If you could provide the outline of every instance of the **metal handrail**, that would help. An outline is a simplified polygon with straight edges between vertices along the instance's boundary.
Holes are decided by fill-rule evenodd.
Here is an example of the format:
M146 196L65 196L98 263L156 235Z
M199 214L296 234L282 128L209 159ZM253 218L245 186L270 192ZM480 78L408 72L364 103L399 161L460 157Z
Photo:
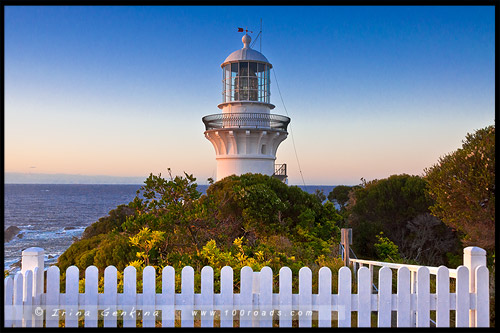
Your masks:
M407 267L411 272L415 272L421 267L427 267L431 275L437 275L437 270L438 272L439 267L425 266L417 265L403 264L383 262L369 260L355 259L348 260L352 263L356 263L360 264L377 266L384 267L388 267L392 269L397 269L401 267ZM455 269L449 269L450 278L456 278L456 274L457 270Z
M268 128L274 130L287 131L287 127L290 122L290 118L288 117L274 114L262 113L224 113L220 114L215 114L206 116L202 118L203 123L205 124L206 130L222 129L227 128Z
M275 164L275 170L274 175L286 176L287 175L286 168L286 164Z

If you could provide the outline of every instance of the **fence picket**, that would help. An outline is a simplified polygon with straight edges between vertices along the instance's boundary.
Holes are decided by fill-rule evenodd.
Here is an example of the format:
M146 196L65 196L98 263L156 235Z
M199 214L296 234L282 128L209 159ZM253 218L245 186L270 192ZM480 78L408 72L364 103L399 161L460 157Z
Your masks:
M43 279L39 278L40 276L40 271L44 268L35 267L33 270L33 275L34 279L33 280L34 284L33 289L33 309L39 308L41 309L40 305L41 303L41 294L43 294ZM40 315L39 313L33 312L32 316L33 322L33 327L43 327L43 310ZM43 271L41 273L43 276Z
M233 327L233 316L232 312L233 308L233 269L229 266L224 266L221 270L220 278L221 278L220 284L221 304L220 323L220 327Z
M411 327L411 315L410 311L411 307L411 285L410 270L406 267L399 267L397 273L397 327Z
M156 272L154 266L146 266L143 271L143 294L142 298L143 302L142 307L142 315L143 327L155 327L155 321L156 287Z
M78 300L79 292L78 288L79 278L79 271L78 267L74 266L69 266L66 271L66 282L65 305L65 327L78 327Z
M430 327L430 280L429 269L426 267L420 267L417 271L417 304L416 323L417 327Z
M181 327L194 327L194 318L192 313L194 301L194 270L191 266L187 266L182 269L181 274L181 291L182 295L181 310Z
M137 318L136 314L137 308L137 274L135 266L129 266L124 269L123 278L123 310L125 313L123 317L123 327L136 327L137 323L136 324Z
M475 269L475 275L476 307L476 323L477 327L489 327L489 320L490 322L489 313L489 269L485 266L480 266Z
M332 275L331 270L327 267L321 267L319 271L318 288L318 327L331 327L331 313L332 315L331 307L331 303L332 299L331 295L332 289Z
M436 280L436 292L437 296L436 309L436 327L450 327L450 289L449 272L448 268L444 266L440 266L437 271Z
M47 273L46 302L47 306L46 315L46 327L59 327L59 313L60 291L60 269L56 266L52 266L48 268Z
M361 267L358 271L357 281L358 299L357 322L357 327L371 327L371 290L372 288L371 283L370 270L366 267Z
M456 327L469 327L469 310L470 306L469 287L469 275L468 268L462 265L457 268L456 291L456 309L455 313L456 317L455 323Z
M162 302L163 306L161 307L162 311L162 327L174 327L175 325L175 269L171 266L165 266L162 271Z
M282 267L279 272L279 309L280 313L279 320L279 327L292 327L292 314L291 316L292 308L292 272L290 268L286 267Z
M201 271L201 308L200 306L201 314L201 327L214 327L214 316L212 315L214 300L214 275L213 268L209 266L204 266Z
M386 267L382 267L379 271L379 282L378 290L379 294L378 303L378 320L377 327L391 327L391 319L392 297L392 272L390 268Z
M112 266L108 266L104 271L104 300L103 323L104 327L117 327L116 305L117 303L117 271L116 267Z
M345 266L340 268L338 272L338 327L351 327L351 289L352 279L351 270Z
M32 327L33 323L33 313L32 309L33 291L33 273L31 270L27 270L24 274L23 298L23 327Z
M98 305L98 268L95 266L89 266L85 271L85 304L84 302L85 310L86 314L84 318L84 327L97 327L98 317L98 313L97 309Z
M22 273L18 272L14 277L14 294L13 301L14 307L13 305L14 315L14 327L22 327L23 315L23 277Z
M312 317L307 314L312 310L312 271L307 267L302 267L299 271L299 311L298 313L299 327L312 327Z
M246 266L241 269L240 274L240 307L242 311L240 314L240 327L252 327L253 300L253 294L252 290L253 280L253 271L251 267Z
M259 305L260 327L272 327L272 321L273 317L271 314L272 306L273 284L273 273L271 267L266 266L261 269L260 274L260 286Z
M14 283L13 279L10 275L4 279L4 326L7 327L12 327L13 323L13 303Z

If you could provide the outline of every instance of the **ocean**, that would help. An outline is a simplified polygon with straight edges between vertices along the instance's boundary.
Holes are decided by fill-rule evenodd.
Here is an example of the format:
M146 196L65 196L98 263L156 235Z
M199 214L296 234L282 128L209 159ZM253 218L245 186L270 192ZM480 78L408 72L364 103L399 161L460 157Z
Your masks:
M110 185L64 184L4 184L4 230L10 226L15 226L22 230L9 242L4 243L4 269L16 272L20 268L11 266L19 261L23 250L30 247L42 247L45 251L45 259L46 267L56 262L58 257L73 243L75 237L80 237L86 227L97 221L101 217L107 216L109 211L121 204L126 204L133 200L137 190L143 185ZM323 190L326 196L336 186L309 185L300 187L310 193L314 193L316 189ZM198 190L204 193L209 185L199 185Z

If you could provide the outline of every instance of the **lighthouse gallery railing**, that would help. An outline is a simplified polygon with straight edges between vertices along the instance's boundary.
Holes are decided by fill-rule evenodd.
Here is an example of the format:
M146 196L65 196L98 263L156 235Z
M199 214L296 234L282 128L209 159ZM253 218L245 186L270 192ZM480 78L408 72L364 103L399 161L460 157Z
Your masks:
M269 128L275 130L287 131L287 127L290 122L290 118L288 117L274 114L258 113L223 113L221 114L215 114L206 116L202 118L206 128L206 130L210 130L228 128Z

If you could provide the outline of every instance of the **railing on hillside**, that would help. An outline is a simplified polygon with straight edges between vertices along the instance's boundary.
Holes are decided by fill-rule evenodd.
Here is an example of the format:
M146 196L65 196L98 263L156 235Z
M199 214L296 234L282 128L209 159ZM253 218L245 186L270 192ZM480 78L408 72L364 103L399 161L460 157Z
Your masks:
M460 266L456 269L450 269L444 266L435 267L394 263L360 259L356 258L352 259L349 255L352 242L352 229L344 227L341 231L341 242L340 246L342 257L345 266L350 266L355 276L361 267L367 267L370 275L371 286L378 292L377 288L373 283L374 267L378 267L387 268L399 271L401 268L408 269L410 273L410 290L411 294L415 294L418 290L420 284L418 271L423 268L436 277L436 311L440 305L443 309L439 312L445 315L437 316L436 321L429 319L436 326L441 327L449 324L449 314L446 316L447 310L453 306L448 299L450 297L455 297L456 304L462 300L470 305L468 326L473 327L483 327L489 324L489 282L480 282L481 286L478 289L478 274L483 274L489 278L489 273L486 264L486 251L478 247L468 247L463 250L463 257L464 265ZM461 297L464 292L459 291L458 277L459 273L463 271L463 267L467 267L469 274L468 291L471 295L470 299L466 297ZM410 325L413 327L418 326L417 319L417 311L412 309L411 314L411 321ZM465 316L460 317L457 313L455 320L457 321L457 326L462 326L465 322ZM450 279L456 279L455 293L449 293L450 287ZM488 317L482 317L482 310L477 311L475 307L487 309ZM425 277L424 285L429 284L428 277ZM479 273L480 266L483 272ZM485 294L479 297L479 293Z
M311 327L313 323L319 327L349 327L353 325L360 327L370 327L372 314L376 312L378 327L391 327L391 311L397 311L397 322L392 326L405 327L429 327L430 311L436 311L437 327L450 327L450 311L455 311L455 327L489 326L488 270L484 265L474 266L474 260L465 257L464 265L456 269L456 292L449 292L450 270L445 267L438 267L436 293L430 293L430 270L426 267L419 267L416 271L416 290L411 289L410 268L402 266L397 269L397 294L392 293L392 269L384 266L378 271L378 293L372 293L370 270L366 267L360 267L356 272L355 284L358 293L352 293L353 284L351 269L343 266L338 272L338 294L332 293L332 271L326 267L320 268L318 278L318 293L312 293L312 271L307 267L301 268L298 275L298 293L292 293L292 271L287 267L282 267L276 280L278 293L273 292L273 273L270 267L263 267L260 272L253 272L250 267L242 268L240 274L240 293L234 293L233 268L226 266L221 269L220 292L214 293L214 270L208 266L201 269L201 293L195 293L194 268L187 266L181 270L181 293L175 293L175 268L168 266L162 270L160 294L156 292L156 271L150 265L143 270L143 293L137 293L137 270L131 266L124 269L123 276L123 293L117 291L117 268L109 265L104 272L104 293L98 293L98 270L94 265L85 269L85 293L79 293L79 269L73 265L66 270L65 293L60 292L60 270L57 266L48 267L46 289L44 291L43 249L31 248L23 251L22 270L14 276L5 278L5 298L4 303L5 327L56 327L64 323L64 327L77 327L80 319L84 327L97 327L101 322L103 327L116 327L119 320L124 327L135 327L141 320L143 327L161 326L166 327L180 326L185 327L200 326L243 327L289 327L293 325L301 327ZM411 323L412 312L416 313L416 323ZM353 312L358 314L355 322L352 318ZM474 318L469 320L470 312Z

